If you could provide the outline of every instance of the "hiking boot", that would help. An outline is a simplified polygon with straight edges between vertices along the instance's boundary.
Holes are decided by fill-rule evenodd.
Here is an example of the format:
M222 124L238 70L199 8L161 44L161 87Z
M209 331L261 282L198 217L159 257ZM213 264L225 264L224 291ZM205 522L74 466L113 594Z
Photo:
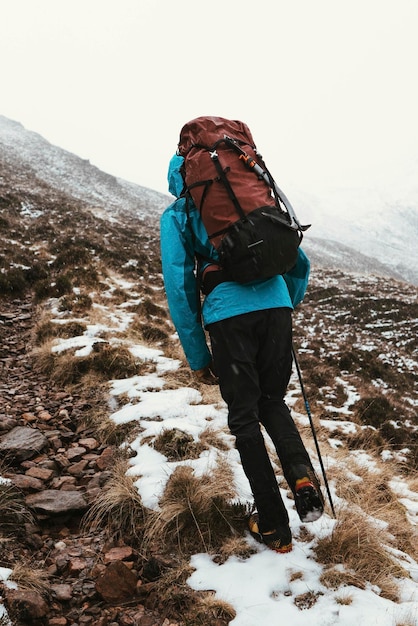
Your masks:
M257 512L250 515L248 522L248 527L251 534L257 541L266 545L270 549L279 553L286 553L292 551L292 535L288 524L277 526L277 528L269 532L263 533L259 532L259 517Z
M321 491L319 482L312 468L301 465L291 467L292 482L291 487L294 494L296 510L302 522L313 522L320 518L324 510L324 499Z

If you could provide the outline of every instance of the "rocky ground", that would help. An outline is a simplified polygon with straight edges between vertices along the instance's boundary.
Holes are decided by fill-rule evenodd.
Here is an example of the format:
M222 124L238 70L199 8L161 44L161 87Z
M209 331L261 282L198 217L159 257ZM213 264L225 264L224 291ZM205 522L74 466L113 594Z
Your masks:
M17 590L0 589L0 602L4 603L15 626L29 624L53 626L178 626L180 622L165 614L153 589L153 582L147 578L147 563L134 547L122 543L110 543L102 533L88 534L82 532L80 524L91 503L108 478L115 451L109 445L101 445L83 417L91 405L88 398L63 391L37 370L31 356L35 311L31 300L0 301L0 475L9 479L22 496L26 510L31 514L7 539L0 540L0 566L14 569L16 565L28 567L26 584L24 574ZM39 585L27 585L31 573L33 579L39 578Z

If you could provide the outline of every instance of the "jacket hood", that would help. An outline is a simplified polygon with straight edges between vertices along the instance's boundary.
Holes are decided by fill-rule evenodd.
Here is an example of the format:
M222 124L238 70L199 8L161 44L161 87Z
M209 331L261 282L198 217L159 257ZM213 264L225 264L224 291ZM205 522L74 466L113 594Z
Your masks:
M171 158L169 165L168 174L168 178L169 192L177 198L179 198L182 192L184 187L184 182L180 170L184 162L184 158L176 154Z

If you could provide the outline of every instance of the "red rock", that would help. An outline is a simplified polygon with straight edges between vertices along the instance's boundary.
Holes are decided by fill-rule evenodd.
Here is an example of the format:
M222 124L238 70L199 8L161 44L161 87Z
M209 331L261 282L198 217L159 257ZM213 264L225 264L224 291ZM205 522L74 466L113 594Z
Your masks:
M107 469L107 468L111 467L112 463L113 463L114 453L112 448L109 447L104 450L96 462L98 468L101 470Z
M94 438L85 438L79 440L79 445L84 447L88 450L91 451L96 449L100 446L99 445L98 441Z
M18 426L0 438L0 451L8 455L12 455L16 461L24 461L33 457L43 448L48 444L46 437L37 429L29 427L20 427Z
M37 418L36 417L33 413L27 412L22 415L22 419L26 422L30 423L31 422L36 421Z
M73 490L76 482L76 478L71 476L60 476L62 477L58 477L54 478L51 484L51 488L56 489L68 489Z
M87 507L87 502L81 493L77 491L51 490L46 490L41 492L29 495L26 498L26 504L38 512L46 514L61 514L76 511L84 511Z
M73 558L69 560L68 567L69 571L71 574L75 574L80 572L87 568L87 562L85 559L81 558Z
M70 462L67 457L62 454L56 454L54 458L56 462L61 468L65 469L70 466Z
M145 615L141 617L138 622L137 622L139 626L155 626L155 617Z
M106 602L115 604L133 599L135 597L137 580L136 576L133 573L122 561L116 561L109 564L104 573L100 576L96 582L96 590Z
M51 589L53 593L57 600L64 601L69 601L72 597L72 587L70 584L66 584L55 584L51 585Z
M129 546L124 546L122 547L116 547L109 550L104 556L104 563L108 563L119 560L122 561L126 560L132 557L133 553L133 549Z
M15 486L23 491L34 492L39 491L45 487L42 481L34 477L21 474L17 474L11 477L12 482Z
M48 606L47 604L40 594L34 591L24 590L8 590L7 595L8 602L12 609L24 619L30 618L31 620L45 617L48 612Z
M88 464L88 461L83 459L84 460L79 461L79 462L72 465L68 468L68 472L72 475L76 476L80 476L86 468Z
M66 454L67 458L71 461L76 461L81 459L86 452L86 448L79 446L73 446L68 449Z
M53 473L53 471L49 469L37 467L32 467L27 470L26 475L29 476L40 479L40 480L47 481L52 477Z
M38 418L42 420L43 421L50 421L52 418L51 414L47 411L43 410L38 413Z

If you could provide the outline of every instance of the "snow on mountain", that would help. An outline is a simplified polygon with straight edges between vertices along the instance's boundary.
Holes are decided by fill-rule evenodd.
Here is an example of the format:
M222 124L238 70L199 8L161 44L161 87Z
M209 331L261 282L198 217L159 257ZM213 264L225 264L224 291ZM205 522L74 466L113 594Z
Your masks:
M385 274L389 269L391 276L418 285L418 249L415 242L418 234L418 185L410 172L406 172L401 185L383 185L377 189L355 188L323 189L314 196L309 196L296 191L294 195L300 208L300 217L312 225L306 236L308 250L311 240L314 251L318 248L317 238L342 244L369 258L369 263L362 257L351 259L359 266L364 260L366 273L373 271ZM372 259L381 265L373 267Z
M156 191L128 182L104 172L94 166L90 162L51 144L38 134L27 130L19 123L0 115L0 162L3 167L14 168L14 183L22 190L25 185L25 172L30 178L31 191L43 190L43 182L98 209L102 209L110 216L115 217L125 210L135 213L139 219L156 218L171 198ZM39 189L34 188L34 176L39 182Z
M418 284L418 251L415 241L418 230L418 189L413 170L405 173L404 183L399 190L393 186L386 192L383 187L378 190L356 189L324 189L311 196L298 189L288 190L297 214L303 223L311 223L312 227L306 233L303 244L314 264L320 267L329 267L366 274L377 274ZM108 219L123 220L123 214L128 212L144 222L156 224L160 214L171 200L169 196L103 172L88 161L51 144L38 134L27 130L19 123L0 115L0 163L17 189L44 192L46 184L88 204L94 212ZM39 189L33 181L38 181Z

